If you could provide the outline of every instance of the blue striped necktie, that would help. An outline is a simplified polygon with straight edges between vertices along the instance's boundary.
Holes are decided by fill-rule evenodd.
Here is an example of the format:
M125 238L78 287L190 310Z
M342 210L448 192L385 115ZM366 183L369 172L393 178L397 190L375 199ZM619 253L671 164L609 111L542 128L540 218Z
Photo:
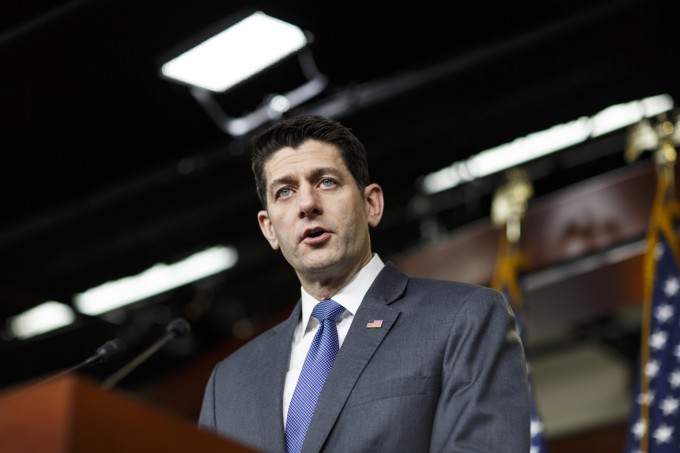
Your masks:
M289 406L286 427L286 445L288 453L295 453L300 452L322 388L339 350L339 346L336 319L345 311L344 307L330 299L326 299L315 306L311 315L320 321L319 328L314 337L309 351L306 358Z

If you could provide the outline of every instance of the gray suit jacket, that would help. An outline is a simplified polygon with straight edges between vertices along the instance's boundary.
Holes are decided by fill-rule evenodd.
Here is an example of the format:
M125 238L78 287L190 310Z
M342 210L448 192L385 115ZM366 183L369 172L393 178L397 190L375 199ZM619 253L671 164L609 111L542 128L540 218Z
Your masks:
M441 452L528 453L530 440L528 384L523 349L515 328L513 312L499 291L465 283L410 278L388 263L370 288L360 306L323 389L303 447L303 452ZM293 333L300 316L299 302L289 319L259 336L216 365L207 385L198 425L260 450L270 452L285 452L282 412L282 396ZM382 328L367 328L367 322L382 319Z

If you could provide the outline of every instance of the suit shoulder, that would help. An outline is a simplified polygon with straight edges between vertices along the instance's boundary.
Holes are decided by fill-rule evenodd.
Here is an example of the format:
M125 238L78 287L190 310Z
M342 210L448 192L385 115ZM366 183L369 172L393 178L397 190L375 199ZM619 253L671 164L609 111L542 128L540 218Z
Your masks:
M413 276L406 274L390 261L385 268L390 283L401 280L406 282L406 285L409 290L419 292L437 292L450 293L462 296L472 295L489 298L494 298L502 294L496 289L478 284L453 280L448 280Z
M453 303L461 310L476 312L501 309L511 314L512 310L506 298L501 292L493 288L473 283L426 278L410 277L404 294L429 300L436 304L443 304L449 306Z
M447 280L417 277L409 277L409 286L420 291L443 292L451 294L456 294L460 296L471 296L483 298L497 298L501 293L496 289L478 284L471 283L467 282Z
M265 353L270 350L272 343L278 335L280 328L285 321L282 322L258 334L241 345L237 347L234 351L220 361L220 363L236 360L251 360L255 357L258 357L260 353Z

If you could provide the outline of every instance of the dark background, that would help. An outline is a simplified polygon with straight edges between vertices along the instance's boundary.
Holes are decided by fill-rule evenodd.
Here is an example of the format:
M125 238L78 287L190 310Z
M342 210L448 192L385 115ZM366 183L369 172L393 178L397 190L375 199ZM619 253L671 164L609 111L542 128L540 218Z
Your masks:
M7 386L75 365L111 337L125 338L133 354L161 336L168 321L182 316L193 325L190 337L170 343L121 383L126 388L148 383L232 338L248 338L273 316L293 306L299 291L295 275L260 235L255 216L259 208L248 163L247 136L235 138L221 131L185 88L157 76L161 57L208 27L251 8L298 25L315 37L311 49L318 69L330 80L325 92L286 115L323 112L339 104L334 117L353 129L368 148L373 180L383 185L388 210L374 235L374 248L387 260L435 238L422 221L435 218L436 231L451 231L489 215L491 198L503 175L493 175L424 200L416 187L419 177L483 150L560 123L595 114L610 105L665 93L680 100L678 5L677 0L411 3L334 2L82 1L46 1L4 2L0 8L0 194L0 322L48 299L71 303L72 295L104 282L137 273L159 262L170 263L218 243L236 247L240 262L226 272L101 317L80 316L73 326L24 341L13 339L4 329L0 343L0 385ZM621 130L585 147L572 148L527 166L537 197L624 166L625 134ZM295 78L295 60L275 73L238 87L221 98L224 110L235 116L251 111ZM101 378L110 374L120 363L90 371Z

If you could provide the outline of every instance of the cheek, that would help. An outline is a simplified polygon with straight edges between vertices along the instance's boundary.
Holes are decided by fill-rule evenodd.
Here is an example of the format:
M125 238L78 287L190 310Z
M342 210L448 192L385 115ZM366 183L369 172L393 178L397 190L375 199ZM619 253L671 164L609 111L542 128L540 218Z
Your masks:
M296 221L283 215L281 216L277 216L273 218L271 229L272 233L272 245L276 244L277 248L281 248L281 249L294 247L296 242Z
M345 224L348 237L356 240L352 241L357 243L356 239L360 238L368 228L368 221L364 204L354 204L350 205L344 206L341 209L341 218Z

